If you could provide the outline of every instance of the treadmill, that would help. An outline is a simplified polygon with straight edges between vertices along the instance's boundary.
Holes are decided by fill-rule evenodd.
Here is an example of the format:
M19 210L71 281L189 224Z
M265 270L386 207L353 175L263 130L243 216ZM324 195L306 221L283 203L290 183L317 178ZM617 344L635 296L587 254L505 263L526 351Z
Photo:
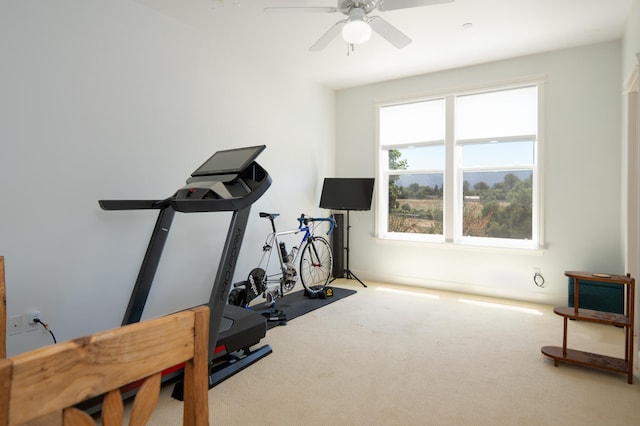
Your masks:
M136 210L143 209L160 210L121 325L139 322L141 318L173 219L176 212L188 213L229 211L233 212L218 268L213 284L208 305L210 309L209 353L209 389L271 353L271 347L266 345L254 350L252 346L258 343L266 334L266 320L259 313L226 303L247 224L251 205L261 197L271 185L271 179L267 172L253 160L267 147L260 145L217 152L191 174L186 183L171 196L161 200L100 200L99 205L104 210ZM182 373L182 365L163 372L163 381L180 377ZM181 382L177 382L173 397L182 400ZM123 391L124 397L131 396L137 389Z

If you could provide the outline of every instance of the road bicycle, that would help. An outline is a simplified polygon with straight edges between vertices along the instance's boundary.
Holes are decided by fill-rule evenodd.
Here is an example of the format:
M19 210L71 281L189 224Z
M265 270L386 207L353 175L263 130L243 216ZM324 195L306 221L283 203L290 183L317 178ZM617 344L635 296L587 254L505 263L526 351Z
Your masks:
M258 266L250 272L247 281L235 285L229 296L229 303L240 306L246 306L256 297L260 295L267 299L268 304L273 307L277 298L292 290L295 286L299 277L308 297L316 297L325 295L325 290L330 281L333 264L333 257L330 244L324 237L315 234L315 229L319 223L325 222L329 224L328 236L336 226L333 217L309 217L302 214L298 219L298 228L282 231L276 231L275 220L280 214L260 212L258 216L270 220L272 231L267 237L262 249L263 253ZM281 241L281 236L302 234L301 241L287 252L285 241ZM274 252L278 255L274 256L276 265L271 265L272 256Z

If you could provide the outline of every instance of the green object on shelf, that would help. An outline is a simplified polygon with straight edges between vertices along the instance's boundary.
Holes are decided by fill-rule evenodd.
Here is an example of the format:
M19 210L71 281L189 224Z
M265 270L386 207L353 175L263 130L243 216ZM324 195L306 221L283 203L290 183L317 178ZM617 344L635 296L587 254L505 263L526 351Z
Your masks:
M581 279L579 283L579 307L582 308L615 313L624 314L624 288L620 284L601 282ZM574 307L574 279L570 277L568 285L568 306Z

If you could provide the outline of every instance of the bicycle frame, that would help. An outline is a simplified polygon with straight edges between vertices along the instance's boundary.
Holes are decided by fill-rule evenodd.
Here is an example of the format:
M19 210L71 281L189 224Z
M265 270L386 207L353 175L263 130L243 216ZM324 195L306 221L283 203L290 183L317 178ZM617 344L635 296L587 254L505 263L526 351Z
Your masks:
M297 259L299 251L298 248L304 244L311 234L308 226L301 228L273 232L269 234L263 247L263 255L257 267L263 267L266 273L265 280L265 284L268 288L271 284L278 283L284 284L283 282L287 269L286 263L294 264ZM295 257L289 261L289 259L283 257L283 253L280 249L280 238L287 235L294 235L299 233L304 232L301 240L297 246L295 244L296 250ZM271 263L271 257L274 247L276 250L280 272L274 273L268 270ZM265 257L267 258L265 264L264 261Z
M263 254L258 265L259 268L263 268L265 272L264 284L267 289L275 284L279 284L281 295L287 290L291 290L297 281L297 272L295 268L300 254L304 245L314 234L316 222L329 222L330 228L326 235L331 233L335 225L334 218L320 218L306 217L303 213L298 219L299 225L297 229L291 229L283 231L276 231L274 220L270 216L273 232L268 235L263 246ZM287 258L284 257L280 247L280 237L288 235L293 235L303 233L302 237L298 244L293 246L291 250L295 248L295 252L292 257L289 252ZM271 256L274 248L277 253L280 272L270 272L269 269L271 261Z

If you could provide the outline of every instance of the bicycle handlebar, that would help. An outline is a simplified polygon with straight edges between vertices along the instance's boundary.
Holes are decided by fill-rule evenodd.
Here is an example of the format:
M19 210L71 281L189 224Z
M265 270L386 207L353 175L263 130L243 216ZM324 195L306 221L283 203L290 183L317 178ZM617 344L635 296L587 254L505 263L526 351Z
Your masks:
M300 230L303 226L308 224L308 222L320 221L324 221L329 222L329 229L326 234L329 235L333 230L335 226L335 219L332 217L306 217L304 214L300 214L302 215L297 219L299 223L299 228Z

